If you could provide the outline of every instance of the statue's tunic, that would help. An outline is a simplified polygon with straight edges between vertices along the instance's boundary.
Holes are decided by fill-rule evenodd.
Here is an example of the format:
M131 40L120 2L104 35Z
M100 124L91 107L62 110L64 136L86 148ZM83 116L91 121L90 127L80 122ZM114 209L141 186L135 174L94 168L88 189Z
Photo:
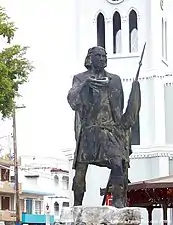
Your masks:
M108 73L105 70L105 74L110 80L108 86L104 87L93 88L88 86L82 87L85 80L91 75L89 71L76 75L73 80L73 85L68 94L68 101L74 111L75 109L75 131L77 144L75 154L73 168L75 169L77 162L91 164L101 166L105 166L109 167L111 159L118 157L125 159L127 158L126 150L126 132L134 123L140 108L141 101L140 92L140 87L138 82L133 83L131 92L127 108L125 114L123 114L124 100L122 85L119 76Z
M85 163L84 162L101 166L109 166L109 161L117 156L123 157L124 147L122 141L121 142L122 137L118 137L118 133L115 131L117 130L112 115L107 88L107 87L90 88L89 92L90 96L89 101L85 109L86 117L82 118L81 137L78 156L77 161Z

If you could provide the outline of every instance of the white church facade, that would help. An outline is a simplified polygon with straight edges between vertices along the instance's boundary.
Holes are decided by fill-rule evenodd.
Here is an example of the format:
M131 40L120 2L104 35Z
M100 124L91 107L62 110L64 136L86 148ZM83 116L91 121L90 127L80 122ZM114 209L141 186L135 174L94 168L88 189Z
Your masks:
M173 173L172 162L173 150L172 113L172 107L171 102L173 97L172 76L172 69L171 67L173 58L169 49L171 48L171 39L170 28L171 18L166 8L170 2L154 1L132 1L128 0L120 1L80 1L79 11L79 15L80 20L78 26L79 36L78 43L79 55L79 59L82 60L88 47L95 45L100 45L106 48L108 59L108 65L107 70L120 76L123 82L124 92L127 101L132 82L136 74L141 53L145 42L146 42L146 49L140 74L139 79L141 85L142 103L139 120L133 129L132 135L133 153L131 157L131 167L129 171L129 178L131 182L144 180L169 175ZM103 197L100 197L99 189L105 187L108 181L109 171L106 169L90 166L88 170L86 181L87 183L87 191L84 198L84 205L101 205ZM153 210L153 219L162 219L162 214L157 210ZM72 167L73 155L69 156L70 168ZM143 213L144 219L143 224L147 219L147 211ZM171 221L173 220L171 210L169 216ZM74 171L71 171L71 179L74 175ZM71 192L71 203L73 203L73 197Z

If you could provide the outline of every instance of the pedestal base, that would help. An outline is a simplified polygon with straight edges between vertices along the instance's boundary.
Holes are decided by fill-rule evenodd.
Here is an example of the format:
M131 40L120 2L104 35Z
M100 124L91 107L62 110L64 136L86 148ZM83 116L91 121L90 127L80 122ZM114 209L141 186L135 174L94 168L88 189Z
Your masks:
M60 222L64 224L71 223L69 224L80 225L97 225L101 224L108 225L137 225L141 223L141 214L139 209L137 208L125 208L119 209L109 206L94 207L76 206L77 207L65 208L63 210L60 218Z

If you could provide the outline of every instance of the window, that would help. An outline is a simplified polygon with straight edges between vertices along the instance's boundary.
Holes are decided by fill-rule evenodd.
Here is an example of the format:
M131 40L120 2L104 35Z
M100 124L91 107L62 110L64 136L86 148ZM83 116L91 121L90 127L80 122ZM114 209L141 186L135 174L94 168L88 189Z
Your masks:
M120 53L122 49L121 30L121 18L119 13L117 12L115 12L113 18L113 53Z
M138 50L138 31L137 16L136 12L133 10L132 9L129 15L129 49L130 53L137 52Z
M54 182L57 187L59 183L59 179L58 175L55 175L54 178Z
M32 207L33 209L32 205L33 203L32 199L26 199L26 213L28 214L32 214Z
M101 47L105 48L105 21L104 17L102 13L99 13L97 17L97 46L101 46Z
M1 197L1 210L10 210L10 197L2 196Z
M162 17L162 56L166 61L167 59L167 21L165 21Z
M57 216L59 215L59 206L58 202L55 202L54 205L54 215Z
M162 17L162 57L164 57L164 21Z
M38 200L36 200L35 203L35 214L41 214L41 208L42 202Z
M63 207L69 207L69 202L63 202L62 208Z
M9 169L7 169L1 168L1 181L9 181Z
M167 61L167 21L165 21L165 34L164 32L165 40L165 58Z
M10 176L10 179L12 183L15 182L15 176Z
M63 188L64 190L68 190L69 188L69 177L67 176L63 176L62 178L62 182Z

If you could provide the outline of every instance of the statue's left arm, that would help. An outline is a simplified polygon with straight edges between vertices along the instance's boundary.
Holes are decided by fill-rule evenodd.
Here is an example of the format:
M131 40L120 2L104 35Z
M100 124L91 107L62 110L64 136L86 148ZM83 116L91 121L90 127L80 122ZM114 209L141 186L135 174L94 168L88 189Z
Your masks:
M140 83L137 81L133 81L132 86L132 87L129 98L126 110L124 114L122 116L122 124L125 129L128 129L134 125L136 121L139 114L140 109L141 105L141 96Z

